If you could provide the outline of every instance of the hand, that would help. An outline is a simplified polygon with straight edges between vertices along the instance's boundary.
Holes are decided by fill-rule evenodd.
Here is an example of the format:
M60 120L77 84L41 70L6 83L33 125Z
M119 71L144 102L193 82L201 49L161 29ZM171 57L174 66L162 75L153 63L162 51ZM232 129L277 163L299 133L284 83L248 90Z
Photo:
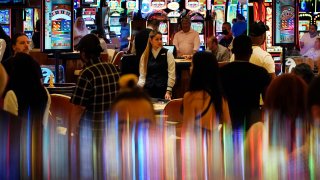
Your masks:
M171 100L172 94L170 91L166 91L165 98L167 100Z

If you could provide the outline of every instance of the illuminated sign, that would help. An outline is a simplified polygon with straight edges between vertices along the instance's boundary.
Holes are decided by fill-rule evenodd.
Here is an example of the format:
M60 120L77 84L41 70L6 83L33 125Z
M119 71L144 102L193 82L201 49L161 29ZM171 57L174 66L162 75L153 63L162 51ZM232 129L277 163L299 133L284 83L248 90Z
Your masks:
M167 5L166 0L151 0L151 8L155 10L159 10L167 8L166 7L166 3Z
M273 39L274 45L289 44L294 44L296 39L297 33L296 34L297 25L296 21L297 15L295 8L295 0L274 0L273 7L274 13L273 11L274 23L275 31L273 31Z
M72 34L73 28L72 18L73 16L73 4L71 0L47 0L43 2L44 4L43 8L44 20L44 29L43 34L44 39L44 44L43 51L53 51L57 50L68 51L73 51L73 32Z
M179 3L175 2L172 2L168 4L168 9L175 11L175 10L179 9L180 6Z

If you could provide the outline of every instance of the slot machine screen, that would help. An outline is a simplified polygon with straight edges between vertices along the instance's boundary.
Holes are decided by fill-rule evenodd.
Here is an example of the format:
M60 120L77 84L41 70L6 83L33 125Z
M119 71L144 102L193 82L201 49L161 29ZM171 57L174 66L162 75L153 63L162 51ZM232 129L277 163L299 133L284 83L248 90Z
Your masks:
M1 25L6 34L9 36L11 35L10 29L10 25L2 25L4 24Z
M320 20L316 20L316 23L317 27L320 27Z
M203 27L204 27L202 22L191 22L191 27L192 29L200 34L203 34Z
M117 34L115 35L120 35L121 34L120 31L121 31L121 27L119 26L110 26L110 31L113 31Z
M10 14L9 9L2 9L4 10L0 10L0 24L10 24Z
M169 19L171 24L178 23L178 18L171 18Z
M315 1L307 0L301 0L299 4L299 12L313 12L314 10L314 5Z
M45 1L43 10L45 15L44 20L44 29L43 33L44 41L44 51L53 51L57 50L68 51L73 51L73 22L73 5L72 0L55 0L51 1Z
M309 30L309 26L310 22L309 20L299 20L299 31L308 31Z
M97 4L97 0L82 0L81 3L81 5L88 5L93 4Z
M159 27L160 28L158 28L161 33L163 34L167 34L168 32L168 27L166 22L160 22Z
M168 37L168 35L162 35L162 42L163 44L167 44L168 42L167 43Z
M232 20L236 18L237 12L237 5L236 5L230 4L232 5L229 5L228 9L227 22L232 22Z
M118 16L112 17L111 15L110 20L110 24L108 25L113 26L121 26L121 25L119 21L120 17Z
M222 25L224 21L225 17L225 7L220 5L217 5L213 6L212 10L213 8L213 10L216 14L216 31L218 32L222 32Z
M0 4L9 4L10 2L10 0L0 0Z
M202 46L205 44L204 41L204 35L202 34L203 35L199 35L200 43L201 47Z
M86 25L94 25L95 23L96 9L94 8L83 8L83 13L82 17L84 20Z
M275 17L273 23L274 30L273 33L273 41L274 45L289 44L294 44L298 35L294 29L298 29L297 18L295 6L296 0L275 0L273 4L273 17Z

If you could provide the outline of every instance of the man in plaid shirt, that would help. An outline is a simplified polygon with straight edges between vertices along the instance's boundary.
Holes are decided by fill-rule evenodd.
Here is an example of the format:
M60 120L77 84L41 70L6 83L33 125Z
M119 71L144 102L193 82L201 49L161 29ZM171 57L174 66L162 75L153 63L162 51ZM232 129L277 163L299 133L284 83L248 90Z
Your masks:
M81 39L77 47L80 52L80 57L83 62L85 66L80 75L74 92L71 99L72 103L79 106L78 111L78 115L82 114L80 122L80 128L91 126L91 129L96 130L103 129L106 118L105 114L109 109L112 102L116 95L118 89L118 85L119 73L116 67L112 64L101 62L99 58L100 54L103 50L100 45L99 39L93 34L88 34ZM80 111L84 111L83 115Z

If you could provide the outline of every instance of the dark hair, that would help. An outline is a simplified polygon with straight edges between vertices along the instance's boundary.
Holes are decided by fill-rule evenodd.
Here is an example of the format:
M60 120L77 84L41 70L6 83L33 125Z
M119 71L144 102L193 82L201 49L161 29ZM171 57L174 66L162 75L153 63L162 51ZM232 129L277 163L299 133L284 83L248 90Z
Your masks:
M28 115L28 112L31 112L32 117L42 118L37 120L42 120L48 98L47 93L41 82L41 77L39 73L40 69L40 65L29 55L24 53L17 53L13 58L13 65L11 73L9 75L10 79L6 90L13 90L17 97L19 107L18 112L18 116L22 116L24 117Z
M311 81L308 91L308 108L310 112L312 106L315 105L316 105L320 106L320 76L317 77L312 80L314 81Z
M40 31L40 20L39 18L36 22L35 30L36 29L38 31Z
M308 64L304 63L302 63L298 65L294 68L293 67L292 73L294 73L294 74L299 76L308 84L310 84L314 77L314 74L311 68Z
M85 52L85 56L90 59L92 58L95 59L99 57L101 52L103 52L103 50L101 46L100 47L100 42L98 38L93 34L88 34L81 38L81 39L75 49L79 51Z
M223 25L227 25L231 30L231 24L228 22L224 22Z
M234 53L236 57L238 55L244 56L242 55L251 55L252 53L252 39L245 35L241 35L236 37L235 37L233 41L233 44L232 53Z
M24 36L29 37L24 33L20 32L15 34L14 34L12 38L12 45L16 45L17 41L18 38L22 36Z
M245 20L245 17L241 14L238 13L236 16L237 19L241 20Z
M290 118L292 121L299 117L303 119L306 114L306 110L307 84L298 76L291 74L284 74L279 76L272 81L268 88L266 92L265 105L267 110L278 113L281 118Z
M195 53L192 60L193 66L192 72L191 75L189 91L206 91L211 97L217 113L221 115L222 111L222 96L223 98L221 87L219 75L218 71L218 63L215 56L211 53L202 51L204 52L199 52Z
M310 24L310 26L314 26L316 30L318 29L316 24Z
M159 27L160 23L160 21L156 19L151 19L153 20L148 20L147 23L147 25L150 25L155 27Z
M119 22L127 22L127 21L126 17L120 17L119 20Z

